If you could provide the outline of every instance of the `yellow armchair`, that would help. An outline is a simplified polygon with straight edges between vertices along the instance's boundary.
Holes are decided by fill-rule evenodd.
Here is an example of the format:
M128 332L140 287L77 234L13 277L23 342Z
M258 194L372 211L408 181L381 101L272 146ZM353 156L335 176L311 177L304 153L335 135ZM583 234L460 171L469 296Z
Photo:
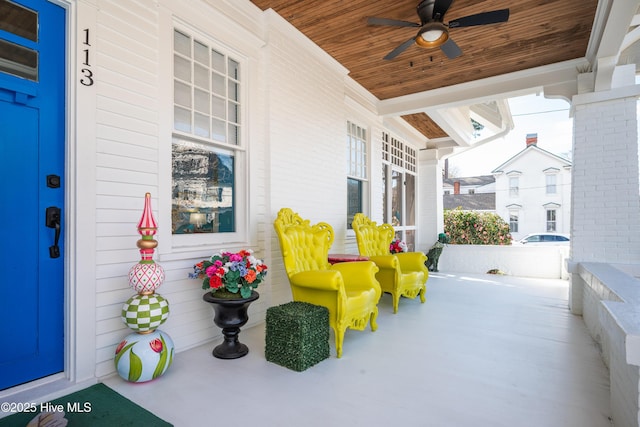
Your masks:
M352 223L355 234L360 255L366 256L378 266L379 271L376 275L383 292L392 294L394 314L398 311L400 296L413 299L419 295L421 303L425 303L426 284L428 277L428 270L425 265L427 258L425 254L420 252L410 252L391 254L389 249L395 233L391 224L383 224L379 226L361 213L357 213Z
M344 335L347 328L362 330L370 323L372 332L377 329L376 319L378 314L377 305L381 295L381 288L375 276L378 269L374 263L369 261L342 263L330 265L328 261L328 251L334 239L333 229L329 224L321 222L312 226L289 208L283 208L278 213L274 226L279 240L286 272L288 276L294 300L324 306L329 310L329 323L334 332L337 357L341 357Z

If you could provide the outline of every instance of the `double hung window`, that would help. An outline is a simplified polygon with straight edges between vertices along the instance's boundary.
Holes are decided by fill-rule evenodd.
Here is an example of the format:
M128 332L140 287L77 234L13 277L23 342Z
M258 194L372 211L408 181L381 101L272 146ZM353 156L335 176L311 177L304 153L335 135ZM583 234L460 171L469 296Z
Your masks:
M547 209L546 212L546 231L549 232L553 232L557 230L557 211L554 209Z
M242 202L240 195L246 192L246 184L241 171L245 170L245 149L241 132L243 104L241 95L242 83L241 62L214 46L213 42L182 29L174 29L173 68L174 99L173 114L172 165L172 234L209 234L238 232L239 206Z
M365 213L365 200L367 192L367 130L351 122L347 122L347 165L348 169L347 182L347 228L352 229L351 224L356 213Z
M509 178L509 193L510 197L517 197L519 194L519 177L515 176L513 176Z
M547 174L545 175L546 179L546 194L556 194L557 192L557 174Z
M415 247L416 213L416 186L417 152L414 148L385 132L382 136L383 154L383 221L392 225L396 232L396 237L404 241L411 252Z
M520 230L518 230L519 220L519 211L515 210L510 210L509 213L509 225L510 233L516 233Z

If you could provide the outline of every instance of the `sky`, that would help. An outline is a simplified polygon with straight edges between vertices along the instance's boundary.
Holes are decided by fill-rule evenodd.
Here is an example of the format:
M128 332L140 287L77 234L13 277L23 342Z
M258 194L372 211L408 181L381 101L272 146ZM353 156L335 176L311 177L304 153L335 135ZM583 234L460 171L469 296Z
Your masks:
M449 170L458 177L467 177L481 175L486 175L526 147L526 134L537 133L539 147L555 154L571 158L573 119L569 117L569 103L563 100L555 99L547 99L542 95L533 94L509 99L509 104L514 125L514 129L504 137L449 157Z

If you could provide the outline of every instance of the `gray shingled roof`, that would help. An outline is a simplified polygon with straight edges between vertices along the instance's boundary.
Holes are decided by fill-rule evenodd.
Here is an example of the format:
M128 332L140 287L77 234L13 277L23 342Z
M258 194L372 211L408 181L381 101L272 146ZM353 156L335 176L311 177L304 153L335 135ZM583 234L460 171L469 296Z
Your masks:
M454 209L460 207L464 210L476 210L495 211L496 207L495 193L480 193L476 194L445 194L443 197L443 205L444 209Z

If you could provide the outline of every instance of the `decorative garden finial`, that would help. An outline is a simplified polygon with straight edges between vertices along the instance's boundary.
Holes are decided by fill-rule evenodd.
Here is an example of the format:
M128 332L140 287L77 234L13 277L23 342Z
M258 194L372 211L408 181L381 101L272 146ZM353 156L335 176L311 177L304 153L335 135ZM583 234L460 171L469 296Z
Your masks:
M129 270L129 284L136 292L141 293L151 294L163 283L165 276L163 268L153 260L153 256L158 243L154 238L157 231L157 224L153 215L151 207L151 194L146 192L143 213L137 226L141 239L137 241L137 246L140 250L141 260Z
M165 276L162 266L153 260L153 256L158 243L154 238L157 231L157 225L152 213L150 193L146 193L143 213L137 227L142 239L137 241L137 246L140 250L141 260L129 270L129 285L138 293L131 297L124 303L121 314L121 318L126 325L136 332L127 336L116 348L115 364L118 372L122 378L132 382L144 382L161 376L172 363L174 348L173 343L169 335L157 329L162 324L166 321L169 315L169 305L167 300L154 292L163 283Z
M151 209L151 197L150 193L145 193L145 202L142 216L137 226L139 234L143 237L137 241L137 245L140 250L141 258L142 258L141 263L154 263L153 258L154 251L158 244L158 243L153 237L157 231L157 225Z

